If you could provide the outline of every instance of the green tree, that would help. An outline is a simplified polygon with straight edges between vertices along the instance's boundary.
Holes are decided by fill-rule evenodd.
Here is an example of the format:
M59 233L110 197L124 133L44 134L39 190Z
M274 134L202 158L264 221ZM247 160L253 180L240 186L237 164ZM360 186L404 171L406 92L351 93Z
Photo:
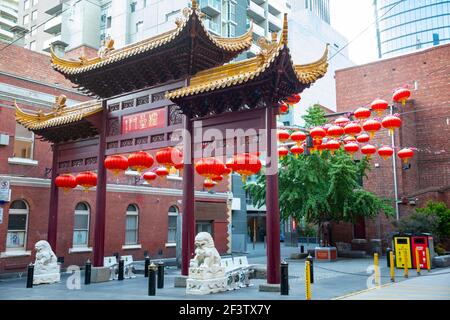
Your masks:
M305 127L308 128L324 125L327 121L325 117L326 113L325 112L319 104L314 104L307 109L307 113L306 114L302 116L302 118L305 122Z
M423 208L417 208L415 212L426 214L424 215L432 216L436 217L437 225L434 232L440 239L448 239L450 236L450 210L444 202L428 201Z
M327 222L355 222L359 216L372 218L383 212L387 215L393 215L392 201L385 199L381 199L374 194L363 189L360 183L361 178L365 176L369 166L369 162L365 157L359 162L354 161L352 157L341 149L333 155L326 151L321 154L315 152L309 155L302 155L297 158L290 154L280 161L280 168L278 172L279 186L279 196L280 214L283 219L291 217L298 221L302 219L306 222L319 225L319 230L322 223ZM261 173L257 178L255 183L247 183L244 188L249 191L252 197L253 204L258 207L266 204L266 177ZM310 124L324 122L315 113L317 108L311 107L305 117Z

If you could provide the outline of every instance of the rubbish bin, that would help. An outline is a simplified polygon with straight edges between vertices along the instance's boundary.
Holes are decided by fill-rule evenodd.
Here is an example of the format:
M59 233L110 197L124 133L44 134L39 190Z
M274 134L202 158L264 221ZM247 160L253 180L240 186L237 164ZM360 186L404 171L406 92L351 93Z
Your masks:
M404 268L405 258L404 260L405 250L406 252L406 264L408 269L413 267L412 266L411 245L411 236L409 235L395 235L394 237L393 235L393 240L395 256L395 264L396 268Z
M430 253L430 261L432 258L432 252L434 252L433 241L433 237L429 234L416 234L411 237L411 243L413 259L412 260L414 269L417 266L416 261L416 249L419 253L419 261L421 269L427 269L428 267L426 252L426 248L428 248Z

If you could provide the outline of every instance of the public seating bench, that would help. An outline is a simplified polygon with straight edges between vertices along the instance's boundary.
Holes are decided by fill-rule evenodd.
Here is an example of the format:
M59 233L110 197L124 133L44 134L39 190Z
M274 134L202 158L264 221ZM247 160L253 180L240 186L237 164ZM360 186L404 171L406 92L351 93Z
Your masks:
M238 257L221 259L221 265L225 268L225 272L228 279L228 290L233 290L241 288L250 286L250 275L252 271L249 267L248 261L246 256L242 256Z
M104 267L105 267L109 268L110 272L110 279L108 280L117 280L118 278L118 268L119 264L117 260L116 256L107 256L109 257L104 257ZM135 263L133 259L132 255L127 255L120 258L124 260L124 278L135 278L136 276L134 273L134 265Z

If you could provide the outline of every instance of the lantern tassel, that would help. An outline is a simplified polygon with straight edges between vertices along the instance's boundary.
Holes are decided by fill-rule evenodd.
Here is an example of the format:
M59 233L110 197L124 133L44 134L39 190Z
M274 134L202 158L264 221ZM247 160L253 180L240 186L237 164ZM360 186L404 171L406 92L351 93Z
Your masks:
M375 133L376 132L373 131L369 132L369 135L371 139L373 139L375 135Z

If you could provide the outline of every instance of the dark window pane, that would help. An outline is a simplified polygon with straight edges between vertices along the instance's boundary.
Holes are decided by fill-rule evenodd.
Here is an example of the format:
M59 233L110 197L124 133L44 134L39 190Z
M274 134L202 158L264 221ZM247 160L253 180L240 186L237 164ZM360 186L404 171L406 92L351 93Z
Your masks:
M8 228L8 230L25 230L26 228L27 215L25 214L11 214L13 215L9 215Z
M86 211L88 210L88 208L87 204L83 203L78 203L75 209L75 210Z
M24 209L26 210L27 208L26 203L24 201L20 200L18 200L14 201L10 206L10 209Z
M75 230L80 229L84 229L84 230L88 229L88 215L77 215L79 214L75 215L74 224L74 228Z

